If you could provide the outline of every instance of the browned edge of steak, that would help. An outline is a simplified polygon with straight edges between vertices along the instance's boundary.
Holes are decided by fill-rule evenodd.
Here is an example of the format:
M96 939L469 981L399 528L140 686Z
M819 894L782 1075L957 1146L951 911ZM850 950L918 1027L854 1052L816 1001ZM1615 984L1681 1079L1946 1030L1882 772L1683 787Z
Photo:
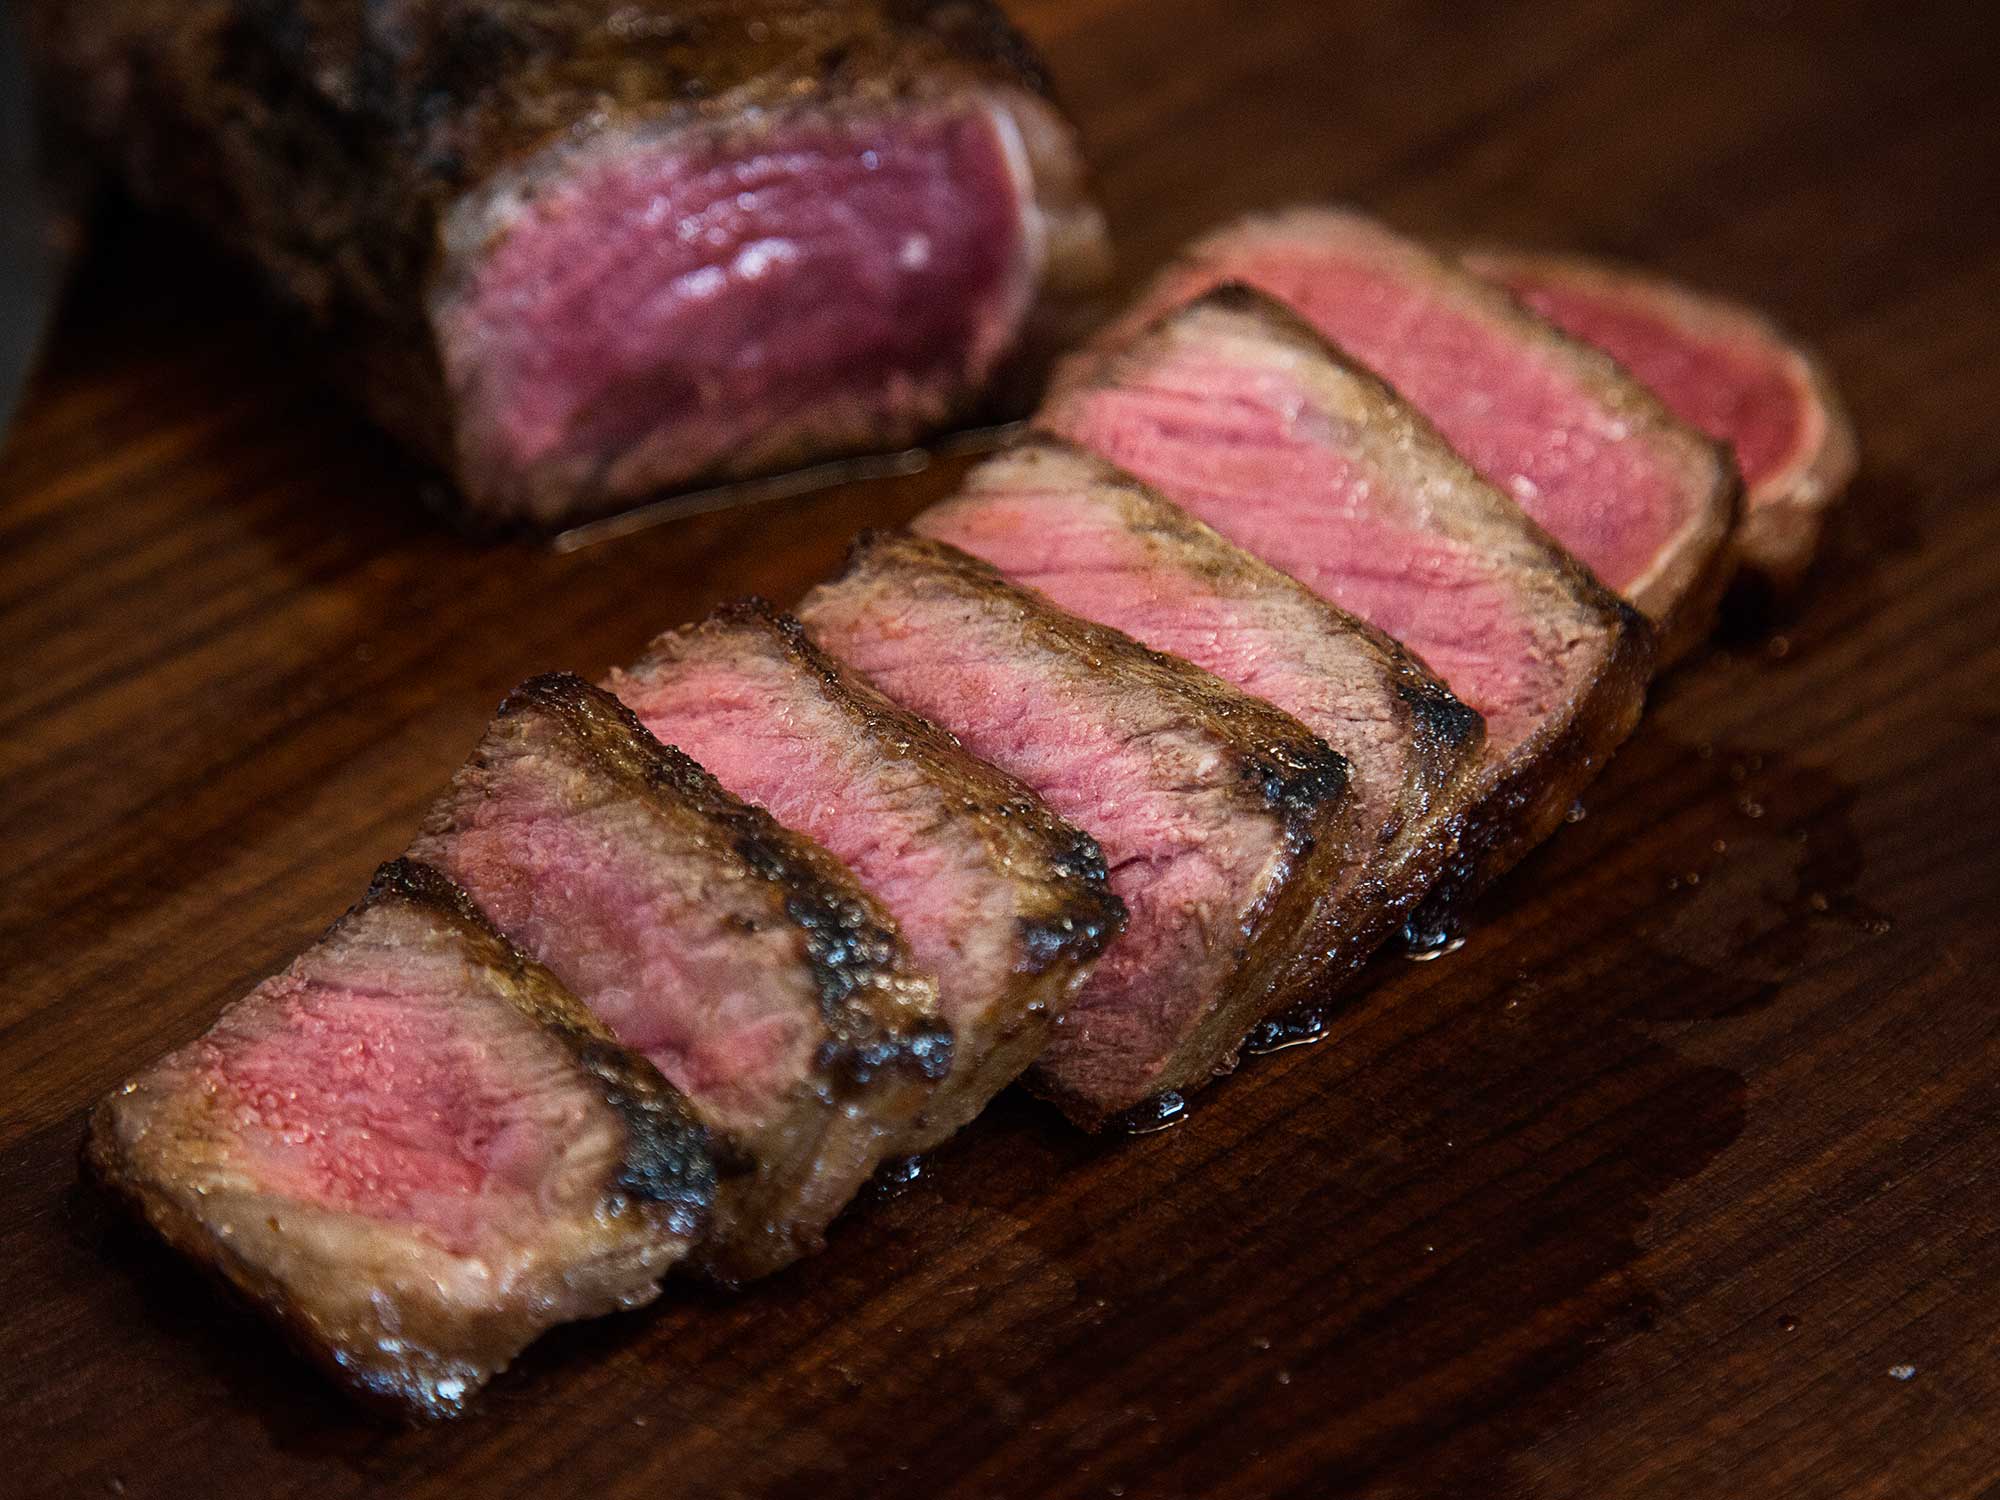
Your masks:
M948 732L888 699L865 678L816 644L799 621L757 597L724 603L707 620L664 633L629 671L630 678L668 670L704 631L754 638L791 661L822 697L880 756L913 765L938 792L933 837L974 838L1014 897L1015 959L1007 991L987 997L974 1021L953 1014L953 1070L932 1096L903 1146L912 1154L932 1149L962 1128L1039 1056L1053 1027L1102 950L1124 928L1125 907L1109 889L1103 854L1093 839L1056 814L1023 783L966 752ZM615 694L622 672L605 684Z
M523 683L501 704L494 727L515 716L538 713L552 719L583 761L643 804L679 808L712 830L717 845L772 890L780 918L797 930L826 1033L814 1058L814 1087L786 1117L749 1140L711 1128L718 1180L711 1228L689 1263L717 1282L732 1286L769 1274L822 1247L825 1229L906 1133L952 1065L953 1038L936 1013L934 981L916 967L894 919L833 854L731 794L692 758L657 740L617 698L570 673L549 673Z
M1026 464L1054 468L1058 478L1040 482L1085 487L1108 500L1124 529L1141 540L1158 573L1160 596L1181 597L1176 579L1200 578L1202 586L1246 606L1261 600L1273 623L1309 632L1300 645L1310 652L1316 640L1338 640L1346 650L1337 679L1394 725L1407 749L1384 827L1357 830L1357 849L1364 857L1348 879L1324 887L1317 920L1299 944L1297 958L1282 990L1294 1004L1320 1003L1339 993L1430 889L1453 851L1476 784L1485 731L1482 717L1464 704L1410 652L1386 634L1308 590L1102 457L1052 435L1030 432L985 465L989 470ZM975 483L916 518L914 530L950 541L949 516L964 507L976 512L983 497ZM1305 723L1353 763L1356 775L1366 774L1352 746L1341 743L1331 726ZM933 517L946 523L932 531Z
M379 867L364 898L330 928L321 941L334 940L365 908L389 902L406 904L453 928L481 965L508 976L506 999L563 1046L595 1083L628 1130L628 1144L614 1179L605 1184L605 1214L641 1213L667 1235L692 1243L708 1225L717 1178L707 1135L682 1096L645 1059L622 1046L546 969L501 937L461 889L426 863L401 858ZM274 1325L292 1347L357 1400L385 1415L414 1423L458 1416L477 1387L448 1392L423 1375L423 1351L388 1352L347 1346L279 1282L173 1196L128 1167L113 1121L123 1089L106 1096L92 1109L82 1150L86 1173L223 1291ZM535 1333L510 1326L470 1328L468 1342L484 1347L487 1374L503 1369Z
M1155 652L1117 631L1060 610L1037 592L1012 585L995 568L956 547L901 531L865 530L851 543L843 570L809 594L798 613L812 631L815 602L883 590L897 597L915 588L987 600L1009 615L1029 651L1054 653L1103 677L1106 694L1144 693L1177 705L1214 738L1234 769L1243 804L1278 820L1282 863L1256 910L1244 914L1235 967L1195 1027L1184 1035L1143 1096L1113 1100L1088 1097L1064 1086L1039 1065L1024 1075L1027 1088L1054 1103L1074 1123L1091 1131L1154 1112L1157 1101L1183 1095L1232 1070L1248 1030L1292 1002L1286 982L1299 940L1315 919L1320 889L1357 857L1358 828L1345 759L1291 717L1178 658Z

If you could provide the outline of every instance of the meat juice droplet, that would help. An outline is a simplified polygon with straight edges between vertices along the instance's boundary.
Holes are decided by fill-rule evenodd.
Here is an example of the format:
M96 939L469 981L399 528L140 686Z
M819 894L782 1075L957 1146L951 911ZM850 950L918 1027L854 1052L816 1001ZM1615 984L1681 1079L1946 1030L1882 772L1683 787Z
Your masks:
M1330 1030L1328 1020L1323 1010L1312 1008L1293 1012L1261 1022L1250 1034L1244 1044L1244 1050L1252 1056L1262 1056L1324 1040Z
M1128 1135L1144 1135L1166 1130L1181 1123L1187 1117L1188 1107L1183 1095L1175 1091L1167 1091L1137 1105L1115 1118L1112 1127Z
M1465 947L1466 937L1453 920L1445 920L1426 926L1418 926L1414 921L1406 923L1400 935L1405 957L1415 962L1429 962Z

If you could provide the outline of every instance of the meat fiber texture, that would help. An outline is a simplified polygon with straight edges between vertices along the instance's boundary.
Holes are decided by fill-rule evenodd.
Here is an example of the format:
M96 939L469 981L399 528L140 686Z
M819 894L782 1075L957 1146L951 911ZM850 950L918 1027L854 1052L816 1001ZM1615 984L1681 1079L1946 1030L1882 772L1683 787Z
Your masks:
M289 967L229 1009L206 1035L162 1059L100 1103L92 1118L87 1150L92 1168L166 1239L276 1321L302 1350L363 1398L416 1418L448 1417L541 1332L558 1323L645 1304L703 1224L715 1177L702 1132L681 1098L651 1066L616 1043L550 973L507 944L451 882L425 866L400 861L383 868L366 898Z
M1242 221L1199 240L1141 298L1128 329L1223 283L1249 284L1289 305L1350 357L1371 369L1421 412L1482 475L1506 493L1608 586L1637 605L1659 630L1661 662L1673 661L1707 635L1730 574L1729 540L1742 489L1727 450L1683 423L1606 355L1569 337L1443 255L1360 214L1332 209L1301 209Z
M1761 314L1747 307L1648 274L1584 257L1481 248L1463 257L1468 268L1508 289L1542 317L1615 358L1686 423L1731 446L1745 486L1744 512L1733 541L1738 562L1783 591L1795 587L1812 561L1828 511L1853 478L1859 455L1854 432L1823 363Z
M503 705L485 738L428 816L411 853L438 865L465 887L506 935L549 967L626 1044L644 1055L681 1089L715 1138L719 1177L713 1226L696 1258L716 1278L736 1282L773 1271L820 1246L826 1226L907 1135L951 1063L951 1035L937 1015L936 982L917 968L889 915L827 851L731 796L687 756L660 745L620 703L572 676L549 676L528 682Z
M385 6L348 0L26 0L27 19L49 87L147 200L184 214L245 260L317 330L349 385L382 421L447 467L474 514L547 525L670 489L743 477L851 452L899 447L966 415L1108 266L1071 130L1046 100L1037 63L988 0L412 0Z
M1484 719L1487 737L1459 844L1416 925L1429 932L1560 825L1575 798L1637 724L1652 664L1653 636L1644 621L1464 462L1417 411L1277 302L1244 287L1208 292L1134 337L1076 356L1059 375L1037 426L1105 456L1243 548L1404 645Z
M797 622L751 600L659 637L632 669L612 673L606 684L657 737L696 758L733 792L826 847L893 913L917 961L938 978L940 1009L955 1038L953 1070L931 1099L907 1149L925 1150L957 1131L1040 1054L1056 1021L1125 917L1097 845L1012 777L966 753L947 733L895 704L812 642Z
M809 631L898 702L951 731L969 751L1021 780L1100 844L1129 921L1072 1004L1029 1082L1087 1127L1191 1089L1231 1066L1245 1031L1290 1000L1284 981L1317 913L1318 895L1359 857L1347 762L1295 720L1183 661L1148 650L1125 635L1070 615L957 548L905 535L872 535L858 542L843 575L809 593L799 613Z
M1259 560L1137 481L1079 449L1046 439L1029 441L977 468L960 494L919 515L911 529L971 552L1071 612L1112 627L1156 650L1179 656L1292 715L1348 759L1362 855L1322 889L1317 919L1302 937L1289 987L1298 998L1324 1001L1355 973L1443 872L1473 796L1484 731L1481 720L1396 642Z

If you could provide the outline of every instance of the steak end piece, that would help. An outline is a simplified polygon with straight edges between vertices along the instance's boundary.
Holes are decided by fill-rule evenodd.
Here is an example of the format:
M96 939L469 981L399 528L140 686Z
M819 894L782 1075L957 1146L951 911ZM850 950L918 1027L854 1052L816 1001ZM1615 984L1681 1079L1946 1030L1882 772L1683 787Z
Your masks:
M704 1224L715 1179L703 1132L676 1091L610 1036L547 971L506 943L459 889L432 868L403 860L382 868L365 899L288 968L229 1009L206 1035L155 1063L96 1107L86 1147L88 1165L171 1243L273 1318L302 1350L360 1397L415 1419L449 1417L547 1327L646 1303Z
M1141 299L1130 329L1221 284L1244 283L1286 303L1353 359L1372 369L1424 415L1466 459L1611 588L1637 605L1659 630L1661 663L1674 661L1706 636L1730 576L1729 540L1742 490L1727 450L1675 418L1660 401L1604 354L1563 334L1503 292L1433 250L1356 212L1308 208L1240 221L1197 242Z
M849 453L901 447L970 414L1029 360L1032 344L1107 275L1108 253L1072 131L1046 98L1038 65L989 0L572 0L563 4L224 0L28 0L30 27L53 97L115 158L138 194L195 222L244 259L327 340L332 361L378 418L447 467L479 517L546 525L621 506L660 490L738 479Z
M612 673L606 684L657 737L695 757L734 793L827 847L892 911L917 961L938 977L940 1010L954 1037L954 1069L929 1102L907 1149L927 1150L963 1126L1040 1054L1055 1023L1124 919L1097 845L1012 777L970 755L941 729L892 702L810 640L798 622L755 600L724 607L707 620L661 635L631 669Z
M888 696L946 728L971 752L1018 778L1098 841L1108 863L1111 888L1128 908L1128 928L1101 959L1028 1080L1079 1123L1093 1129L1161 1094L1191 1090L1231 1066L1245 1031L1285 1002L1284 985L1299 944L1314 922L1320 890L1355 859L1356 820L1346 761L1295 720L1186 663L1062 611L957 548L913 536L878 534L859 539L841 576L809 594L799 616L818 640L862 671Z
M1348 759L1359 834L1357 860L1322 889L1318 917L1302 938L1286 994L1315 1004L1330 997L1402 923L1446 867L1469 805L1484 737L1483 722L1396 642L1254 557L1131 477L1077 448L1040 437L1026 441L975 469L961 493L918 516L912 529L983 558L1019 585L1034 589L1068 611L1113 627L1154 649L1176 655L1291 714Z
M1782 591L1796 587L1812 560L1828 511L1853 479L1859 451L1851 423L1823 363L1761 314L1747 307L1642 272L1583 257L1482 248L1463 257L1471 270L1505 287L1545 319L1614 357L1684 421L1732 447L1745 485L1745 510L1733 543L1740 562Z
M768 1273L819 1247L827 1225L907 1135L952 1062L951 1034L938 1017L936 982L917 968L890 915L830 853L732 796L688 756L659 744L618 700L572 676L538 677L515 691L428 817L411 851L459 880L511 939L546 965L619 1037L677 1085L714 1136L719 1177L713 1226L695 1258L715 1278L737 1282Z
M1078 355L1061 373L1037 425L1108 458L1248 551L1403 644L1485 720L1486 739L1462 836L1417 925L1432 930L1559 826L1575 798L1637 724L1653 660L1653 635L1646 623L1461 459L1419 413L1285 307L1249 287L1223 287L1169 313L1136 338Z

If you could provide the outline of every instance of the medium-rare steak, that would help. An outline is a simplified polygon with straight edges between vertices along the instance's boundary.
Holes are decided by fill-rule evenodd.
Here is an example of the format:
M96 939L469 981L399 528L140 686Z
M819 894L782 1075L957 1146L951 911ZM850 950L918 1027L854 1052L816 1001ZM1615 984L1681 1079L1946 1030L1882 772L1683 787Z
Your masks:
M1635 603L1659 628L1663 664L1682 654L1706 635L1728 576L1727 543L1741 489L1726 451L1674 418L1659 401L1603 354L1568 338L1497 289L1427 248L1357 213L1304 209L1240 222L1201 240L1142 297L1136 324L1224 282L1249 284L1287 303L1347 354L1375 371L1427 417L1455 448L1609 586Z
M1652 636L1642 617L1605 588L1453 452L1429 424L1379 380L1345 359L1285 308L1246 288L1222 288L1173 313L1125 347L1078 356L1059 377L1039 424L1109 458L1249 551L1407 646L1486 722L1486 739L1473 812L1420 928L1437 931L1450 906L1468 899L1556 828L1580 791L1637 723L1651 664Z
M478 512L547 523L665 488L741 476L853 450L898 446L966 413L1020 345L1031 317L1101 279L1107 256L1070 130L1043 97L1039 68L989 0L92 0L26 0L49 89L118 160L138 193L203 225L309 317L376 416L445 464Z
M1652 276L1586 258L1486 249L1464 256L1468 268L1510 290L1542 317L1613 356L1684 421L1731 446L1745 485L1745 507L1733 544L1739 559L1781 589L1795 586L1811 561L1828 509L1852 479L1858 455L1852 427L1821 363L1753 309Z
M700 1125L651 1066L615 1042L549 972L500 938L459 888L423 864L385 865L364 900L291 965L225 1012L208 1034L155 1063L96 1107L86 1148L90 1166L176 1248L212 1270L282 1327L296 1344L358 1395L415 1417L450 1416L547 1327L647 1302L703 1224L715 1178Z
M919 515L912 529L975 554L1062 607L1180 657L1291 714L1349 760L1361 857L1321 889L1318 918L1300 942L1292 985L1304 995L1328 996L1395 930L1444 870L1471 795L1484 732L1480 720L1397 643L1241 549L1136 481L1080 450L1048 440L1031 440L977 468L960 494Z
M1100 844L1129 921L1076 997L1030 1080L1081 1123L1094 1127L1157 1096L1185 1092L1230 1066L1247 1029L1294 998L1283 986L1299 943L1310 930L1320 890L1355 859L1354 809L1344 760L1296 721L1184 662L1148 650L1122 634L1065 613L955 547L906 535L874 535L858 541L844 574L809 594L799 616L822 644L859 668L887 695L953 732L969 751L1019 778Z
M605 683L658 738L693 756L734 793L832 850L893 913L916 959L938 977L940 1008L955 1040L953 1072L933 1095L909 1148L925 1149L959 1129L1042 1052L1051 1028L1124 918L1097 846L1012 777L969 755L942 730L898 706L811 642L797 622L751 600L658 638L638 663Z
M511 939L548 966L627 1045L642 1053L683 1091L716 1140L718 1182L713 1229L696 1254L712 1275L736 1281L767 1273L818 1247L826 1226L903 1136L950 1065L951 1038L937 1017L935 981L917 971L889 915L829 853L731 796L686 755L660 745L617 700L571 676L534 678L506 700L483 741L432 810L411 850L460 882Z

